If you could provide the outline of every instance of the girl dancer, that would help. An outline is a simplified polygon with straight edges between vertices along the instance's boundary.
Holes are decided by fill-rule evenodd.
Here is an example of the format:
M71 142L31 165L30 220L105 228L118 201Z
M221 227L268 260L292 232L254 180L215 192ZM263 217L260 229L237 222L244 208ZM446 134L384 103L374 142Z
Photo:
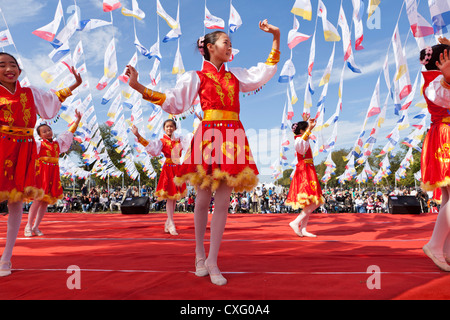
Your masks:
M445 271L450 271L450 241L449 237L450 227L450 205L449 201L450 195L450 155L449 151L450 137L450 128L448 124L450 121L450 58L449 59L450 46L442 43L432 47L428 47L422 50L420 56L421 62L427 70L423 72L424 82L423 90L428 109L431 115L431 125L423 144L421 160L422 188L427 191L431 191L437 188L441 188L442 198L441 205L430 241L422 248L426 255L441 269Z
M252 157L244 129L239 119L240 106L239 101L239 91L246 92L255 90L271 79L276 72L279 55L280 30L265 20L259 23L260 29L273 35L272 50L267 61L247 70L240 68L230 68L228 72L224 66L231 58L232 48L230 39L226 33L219 31L209 33L197 41L198 48L204 59L202 71L184 73L178 81L176 87L163 93L156 92L146 88L137 81L137 71L129 65L127 73L130 77L130 86L142 93L144 98L161 106L167 113L178 114L187 110L199 94L202 109L204 113L202 121L195 133L176 180L178 184L188 181L197 189L194 217L196 240L196 253L195 264L197 276L210 275L211 282L217 285L224 285L227 281L222 275L217 265L218 254L226 222L231 192L234 188L235 192L250 191L258 184L258 171ZM205 256L204 237L208 220L208 208L214 191L215 208L211 223L211 239L208 257Z
M311 134L311 130L315 127L316 123L315 119L310 119L304 114L304 121L293 124L292 129L295 136L295 149L297 153L298 162L295 171L285 203L291 206L294 210L301 208L302 212L297 217L297 218L289 223L290 226L298 236L315 237L317 236L306 231L306 229L311 213L324 202L320 185L314 166L312 152L309 142L309 137Z
M37 114L46 119L52 119L58 112L62 103L82 82L80 75L72 67L72 72L75 76L76 82L68 88L63 89L55 93L43 91L33 87L27 88L21 87L18 80L21 70L15 58L8 53L0 53L0 174L0 202L8 201L8 208L9 212L7 228L6 244L0 262L0 276L6 276L11 274L11 259L13 249L19 230L23 212L23 200L28 199L40 199L43 195L43 191L37 188L35 172L36 146L33 135Z
M69 150L73 140L73 136L78 126L82 116L76 109L75 113L76 119L68 131L62 134L55 140L53 140L53 132L50 126L45 123L40 124L36 130L41 140L36 142L38 158L36 161L36 176L38 189L44 189L44 195L42 199L34 201L30 209L28 216L28 222L23 233L27 237L31 237L33 234L37 236L43 236L43 233L38 229L49 204L54 204L59 199L63 199L63 190L61 185L59 167L59 155Z
M173 235L178 235L173 218L176 204L176 202L186 195L186 185L178 186L173 181L178 172L180 165L180 159L184 143L179 137L175 137L176 123L173 119L168 119L163 124L163 128L165 132L164 136L160 140L154 141L147 141L140 135L136 126L132 125L132 131L138 139L138 142L142 144L150 155L156 157L163 153L166 159L162 169L155 194L158 198L158 201L166 200L167 219L165 223L164 231Z

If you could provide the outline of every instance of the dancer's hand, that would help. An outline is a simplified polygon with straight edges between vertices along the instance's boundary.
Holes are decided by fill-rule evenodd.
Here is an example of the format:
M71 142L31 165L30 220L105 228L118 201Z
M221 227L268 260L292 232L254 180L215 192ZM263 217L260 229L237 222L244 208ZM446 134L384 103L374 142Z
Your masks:
M446 82L450 84L450 59L448 50L447 49L442 53L441 53L439 57L439 61L436 61L436 65L439 69L443 75Z
M135 125L132 125L131 130L134 135L139 138L140 135L138 129Z
M307 128L311 131L313 130L316 125L316 119L312 118L313 119L309 119L309 128Z
M445 37L442 36L438 38L439 43L447 45L450 45L450 40Z
M82 116L81 112L76 109L75 112L76 121L80 122L80 119L81 121Z
M270 33L274 35L280 35L280 31L279 28L270 24L269 24L267 19L264 20L259 22L259 28L265 32Z
M71 73L74 75L75 79L75 83L68 87L72 91L74 90L81 85L83 81L81 75L76 71L75 67L72 66L71 69Z
M138 79L138 71L132 66L127 64L126 69L125 75L129 77L129 84L132 88L136 89L137 85L139 84Z
M310 114L309 114L305 112L305 113L302 114L303 121L308 121L310 117Z

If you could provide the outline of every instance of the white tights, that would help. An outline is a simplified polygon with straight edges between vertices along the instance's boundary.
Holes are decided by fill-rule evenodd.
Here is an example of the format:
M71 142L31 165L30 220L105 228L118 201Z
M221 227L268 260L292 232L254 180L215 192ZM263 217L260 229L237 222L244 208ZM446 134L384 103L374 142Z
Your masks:
M217 266L217 260L219 251L226 222L232 188L228 186L223 182L216 191L214 199L215 203L214 212L211 221L210 245L208 257L204 263L209 266ZM208 221L208 214L212 193L211 189L204 190L199 188L197 192L194 214L195 233L196 241L196 256L198 259L202 258L206 258L204 243L204 238Z
M11 261L11 259L13 250L18 234L22 218L23 212L23 202L16 202L14 203L8 203L8 209L9 213L8 217L7 228L6 244L0 261L7 262Z
M446 255L448 260L450 259L450 205L449 201L450 197L450 186L441 188L442 192L442 198L441 205L435 224L431 238L428 243L429 248L438 259L443 260L443 255Z
M311 214L315 209L319 207L319 205L313 204L310 205L305 207L302 211L289 225L293 228L297 235L302 236L315 237L315 235L308 232L306 230L307 225Z
M39 226L47 210L48 204L48 203L43 201L35 200L32 204L29 211L28 218L28 222L26 226L26 228L31 229L38 229ZM33 224L34 221L34 226Z

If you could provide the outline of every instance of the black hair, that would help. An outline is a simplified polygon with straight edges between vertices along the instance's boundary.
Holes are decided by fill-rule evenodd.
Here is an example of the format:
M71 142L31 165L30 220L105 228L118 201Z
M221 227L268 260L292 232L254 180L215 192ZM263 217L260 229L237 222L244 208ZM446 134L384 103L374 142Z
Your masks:
M12 58L15 62L19 70L21 71L20 65L19 64L16 58L12 55L8 53L4 52L0 52L0 56L5 55L6 55Z
M36 131L40 137L40 129L45 126L49 127L51 130L51 127L46 123L41 123L36 129Z
M429 70L438 70L440 69L436 66L436 62L439 61L440 54L444 52L444 50L447 50L450 54L450 46L445 44L438 44L431 47L432 51L432 52L431 56L426 64L424 64L426 69ZM420 50L420 60L422 61L426 58L427 52L426 54L427 48Z
M214 45L221 35L222 34L227 34L224 32L219 30L206 34L205 36L197 40L197 47L202 55L203 55L204 59L208 61L210 60L210 54L207 45L210 43ZM203 38L203 42L202 39L202 38Z
M175 127L176 130L177 126L176 122L172 119L168 119L166 120L165 120L163 124L163 127L164 129L167 122L172 122Z
M301 122L294 123L292 126L292 128L294 135L299 135L301 130L306 131L309 125L310 124L306 121L299 121Z

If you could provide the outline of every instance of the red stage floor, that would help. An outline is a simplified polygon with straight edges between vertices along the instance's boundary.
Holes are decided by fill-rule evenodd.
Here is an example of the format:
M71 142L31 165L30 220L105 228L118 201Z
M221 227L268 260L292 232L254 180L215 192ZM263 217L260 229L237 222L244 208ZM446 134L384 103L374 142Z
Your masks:
M220 287L211 284L208 277L199 278L194 275L194 231L192 214L175 214L179 237L163 233L164 214L145 215L48 213L41 225L45 237L23 238L26 215L16 245L13 258L13 275L0 279L0 299L102 300L273 300L328 299L368 300L389 299L450 299L450 275L439 270L423 253L421 248L430 237L436 216L432 215L346 214L315 214L311 217L309 231L318 234L317 238L298 238L287 224L294 218L295 214L230 214L221 249L219 264L229 283ZM73 274L66 271L71 266L80 267L79 289L69 289L66 284ZM0 246L4 246L7 217L0 217ZM374 276L381 289L368 289ZM378 266L379 273L368 273L368 267Z

